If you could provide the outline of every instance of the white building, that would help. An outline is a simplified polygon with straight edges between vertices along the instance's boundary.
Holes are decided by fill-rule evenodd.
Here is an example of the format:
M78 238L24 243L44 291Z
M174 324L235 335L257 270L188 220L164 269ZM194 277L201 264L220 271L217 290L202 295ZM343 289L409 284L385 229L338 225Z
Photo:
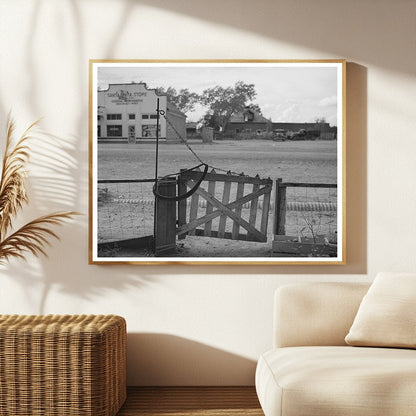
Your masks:
M132 83L130 84L110 84L107 90L98 91L98 109L97 132L98 139L103 142L108 141L116 141L133 143L156 138L157 114L157 101L159 97L159 109L164 111L167 119L162 114L159 119L159 137L170 142L176 142L180 140L178 133L186 140L186 115L169 102L166 95L159 94L153 89L148 89L145 83Z

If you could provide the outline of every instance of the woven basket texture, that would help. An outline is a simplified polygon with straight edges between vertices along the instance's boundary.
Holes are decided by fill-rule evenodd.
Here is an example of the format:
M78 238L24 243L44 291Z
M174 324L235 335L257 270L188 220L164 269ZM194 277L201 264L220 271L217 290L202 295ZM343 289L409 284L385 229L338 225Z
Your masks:
M118 411L126 399L126 322L122 317L111 315L0 315L0 416L114 416Z

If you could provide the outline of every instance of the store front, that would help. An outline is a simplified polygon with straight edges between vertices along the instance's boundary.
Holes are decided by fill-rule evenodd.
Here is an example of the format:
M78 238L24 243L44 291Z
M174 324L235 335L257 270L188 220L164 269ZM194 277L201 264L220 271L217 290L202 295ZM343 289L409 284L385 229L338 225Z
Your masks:
M144 140L151 140L156 138L157 124L157 99L159 99L159 108L167 117L161 116L159 120L159 138L168 141L179 141L178 135L174 130L180 133L182 138L186 138L186 116L168 101L166 95L158 95L155 90L147 88L145 83L133 83L129 84L110 84L108 90L98 91L97 134L101 142L112 141L135 143Z

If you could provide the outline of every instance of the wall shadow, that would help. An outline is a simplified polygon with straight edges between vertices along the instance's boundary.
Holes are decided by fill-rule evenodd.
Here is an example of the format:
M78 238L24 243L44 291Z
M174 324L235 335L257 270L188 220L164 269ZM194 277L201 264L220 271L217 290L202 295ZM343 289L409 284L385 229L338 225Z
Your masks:
M221 0L194 0L190 2L186 0L128 0L129 3L143 4L155 8L163 9L182 15L258 34L267 38L313 49L315 58L325 58L328 54L339 58L353 56L355 60L392 70L413 74L412 57L397 46L402 44L401 33L397 28L398 24L413 26L415 12L414 1L400 2L400 7L392 7L390 0L379 0L376 5L372 0L366 0L354 3L334 0L297 0L293 1L279 0L259 0L255 2L242 2L238 0L229 0L225 3ZM302 56L273 56L282 59L305 58L304 51ZM316 56L316 51L322 51L326 56ZM253 55L254 51L250 51L250 57L265 58ZM383 30L380 30L380 20L383 24ZM408 13L403 10L406 6Z
M254 385L255 361L194 341L177 336L167 334L145 333L128 333L127 338L127 375L128 385L156 386L215 385Z

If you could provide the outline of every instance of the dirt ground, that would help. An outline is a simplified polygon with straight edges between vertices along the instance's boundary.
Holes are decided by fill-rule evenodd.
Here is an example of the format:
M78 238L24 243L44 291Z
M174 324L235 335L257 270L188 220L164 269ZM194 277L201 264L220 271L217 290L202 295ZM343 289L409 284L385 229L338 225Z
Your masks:
M238 241L223 239L206 237L192 236L188 236L183 240L178 241L177 248L177 257L231 257L241 257L245 258L260 257L271 257L271 242L263 243L258 242Z
M252 176L258 175L263 178L269 177L273 179L282 178L283 181L336 183L337 167L337 141L309 141L275 142L268 140L257 140L237 141L225 140L215 142L211 144L204 144L200 141L188 142L203 161L218 168ZM98 179L123 179L154 178L155 172L155 145L151 143L135 144L98 144ZM164 176L196 165L200 163L183 144L161 144L159 148L159 167L158 176Z
M263 178L282 178L284 182L337 183L337 141L276 142L256 140L254 141L223 141L210 144L190 143L200 158L216 168L218 173L222 173L222 169L253 176L258 175ZM106 185L99 185L99 201L97 205L98 221L98 242L106 242L143 236L153 232L153 197L150 184L128 185ZM141 179L154 177L155 161L155 152L154 145L149 143L141 144L99 144L98 149L98 179ZM272 208L269 215L268 242L262 243L228 240L206 237L187 236L184 240L178 240L176 257L269 257L271 253L274 195L274 189L271 195ZM159 177L199 164L192 155L182 144L161 144L159 151ZM287 212L288 233L308 235L307 219L304 213ZM290 196L292 201L305 201L336 202L336 194L321 190L304 196L300 191ZM337 222L336 213L320 215L319 221L315 220L316 231L323 233L335 232ZM116 253L117 257L132 256L136 257L149 256L149 250L136 253ZM217 188L216 193L221 194L222 190ZM228 219L228 228L233 223ZM202 213L206 207L200 207Z

